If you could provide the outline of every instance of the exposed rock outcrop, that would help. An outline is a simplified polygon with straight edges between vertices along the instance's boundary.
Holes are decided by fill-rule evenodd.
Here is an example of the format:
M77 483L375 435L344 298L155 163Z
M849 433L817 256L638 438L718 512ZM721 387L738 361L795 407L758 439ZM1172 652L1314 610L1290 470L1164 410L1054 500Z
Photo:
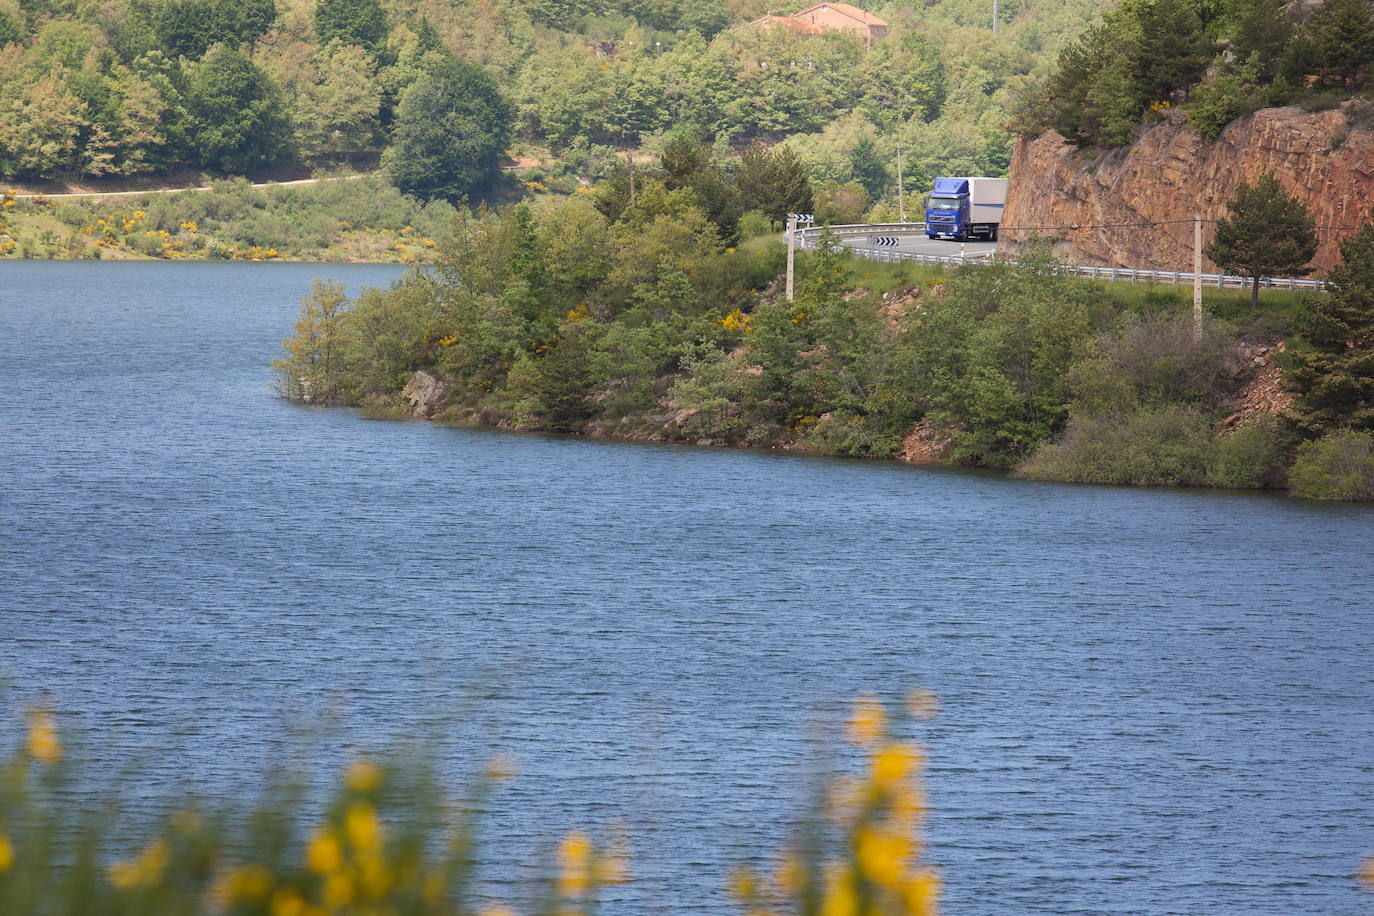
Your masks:
M450 392L449 382L420 369L414 373L401 392L402 398L409 404L411 412L415 417L433 418L445 404Z
M897 457L902 461L913 464L926 465L943 463L948 455L952 439L948 432L939 428L929 420L923 420L916 424L903 440L902 447Z
M1277 415L1291 406L1295 396L1281 388L1281 369L1276 357L1286 349L1284 341L1273 344L1242 344L1236 351L1238 373L1254 373L1235 395L1227 406L1231 412L1219 426L1221 431L1228 432L1250 424L1261 417Z
M1055 132L1017 141L1010 170L1011 182L1003 226L1012 227L1067 227L1039 233L1055 239L1059 254L1077 263L1192 271L1194 218L1213 219L1226 215L1226 203L1242 180L1253 184L1264 172L1273 172L1285 190L1306 202L1319 225L1358 226L1368 218L1374 197L1374 130L1336 110L1309 113L1295 107L1260 110L1229 125L1214 143L1206 143L1188 128L1177 114L1148 128L1131 148L1116 150L1079 150ZM1350 232L1320 231L1320 246L1313 263L1322 272L1338 261L1338 243ZM1001 248L1009 253L1028 235L1023 231L1004 231ZM1074 229L1092 225L1121 225L1113 229ZM1210 240L1213 226L1204 223L1204 244ZM1181 220L1151 227L1137 224ZM1217 270L1207 261L1204 271Z

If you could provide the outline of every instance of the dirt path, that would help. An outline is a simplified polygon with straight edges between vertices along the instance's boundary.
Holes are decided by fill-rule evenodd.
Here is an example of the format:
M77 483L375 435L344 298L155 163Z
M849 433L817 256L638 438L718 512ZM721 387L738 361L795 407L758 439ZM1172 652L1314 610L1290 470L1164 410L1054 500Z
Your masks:
M41 197L49 199L70 198L131 197L152 194L164 194L208 191L214 188L210 185L118 191L55 192L51 193L33 192L17 193L11 196L17 199L28 199ZM326 182L357 180L368 176L360 174L355 175L302 179L274 182L252 183L250 187L259 188L284 187L315 184Z

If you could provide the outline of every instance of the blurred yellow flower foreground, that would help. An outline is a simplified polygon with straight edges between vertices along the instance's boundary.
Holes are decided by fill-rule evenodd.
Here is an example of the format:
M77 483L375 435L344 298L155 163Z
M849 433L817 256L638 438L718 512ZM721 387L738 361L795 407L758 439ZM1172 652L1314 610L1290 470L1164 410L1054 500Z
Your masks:
M324 813L312 817L301 782L277 778L248 817L229 818L203 807L166 805L172 813L133 837L113 795L92 801L93 810L74 811L65 803L74 771L51 709L31 711L25 737L0 765L0 914L157 914L161 916L521 916L517 906L481 899L472 891L476 856L474 815L491 789L515 771L510 758L493 759L474 780L465 803L458 805L438 790L426 765L357 760L342 774ZM858 700L848 727L855 772L833 777L768 876L740 868L729 883L747 916L923 916L937 912L938 877L923 863L919 829L926 804L918 781L923 758L920 747L890 737L884 707L867 695ZM622 835L603 841L574 828L553 849L546 880L525 896L523 913L541 916L591 916L605 887L630 880L628 841ZM915 694L908 705L914 716L933 714L933 698Z

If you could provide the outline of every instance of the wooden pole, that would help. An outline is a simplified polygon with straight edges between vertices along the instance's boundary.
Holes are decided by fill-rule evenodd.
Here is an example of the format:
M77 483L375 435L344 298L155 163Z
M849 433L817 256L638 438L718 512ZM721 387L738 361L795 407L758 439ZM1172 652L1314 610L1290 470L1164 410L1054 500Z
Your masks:
M899 200L899 221L906 224L906 214L904 204L904 189L902 173L902 151L900 145L897 148L897 169Z
M992 17L992 31L995 36L999 31L999 0L993 0Z
M634 168L632 156L632 152L627 150L626 155L629 186L629 202L632 207L635 202L636 193L635 182Z
M790 302L794 300L794 257L796 222L796 214L788 214L787 225L787 258L786 281L786 299Z
M1194 272L1193 295L1194 331L1196 338L1200 340L1202 335L1203 316L1202 301L1202 222L1200 217L1195 217L1194 224Z

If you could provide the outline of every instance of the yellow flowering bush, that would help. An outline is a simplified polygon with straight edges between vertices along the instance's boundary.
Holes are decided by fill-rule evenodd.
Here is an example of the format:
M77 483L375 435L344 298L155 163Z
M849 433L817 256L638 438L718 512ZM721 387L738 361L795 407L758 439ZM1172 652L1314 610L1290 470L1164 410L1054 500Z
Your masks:
M772 874L764 877L744 868L733 876L733 891L750 916L936 916L938 905L939 877L935 869L924 861L919 829L927 807L918 777L925 757L919 745L891 737L886 710L876 697L865 695L856 700L846 736L861 752L859 773L836 775L826 787L821 811L779 857ZM934 713L933 696L920 691L909 698L908 708L914 717L927 718Z
M456 805L439 791L422 763L385 763L369 758L356 759L341 775L323 816L310 817L302 780L274 783L260 807L236 825L194 807L183 807L154 824L132 854L105 857L101 851L119 848L129 835L117 817L70 809L68 784L73 772L52 710L40 707L29 712L24 741L0 762L0 913L157 914L161 916L510 916L521 916L512 908L477 899L473 892L475 812L493 787L512 776L516 765L504 756L490 761L474 779L468 806ZM600 888L628 879L628 851L622 837L600 845L586 832L574 830L559 845L539 916L588 916L594 910ZM54 837L70 837L70 845L55 843Z

